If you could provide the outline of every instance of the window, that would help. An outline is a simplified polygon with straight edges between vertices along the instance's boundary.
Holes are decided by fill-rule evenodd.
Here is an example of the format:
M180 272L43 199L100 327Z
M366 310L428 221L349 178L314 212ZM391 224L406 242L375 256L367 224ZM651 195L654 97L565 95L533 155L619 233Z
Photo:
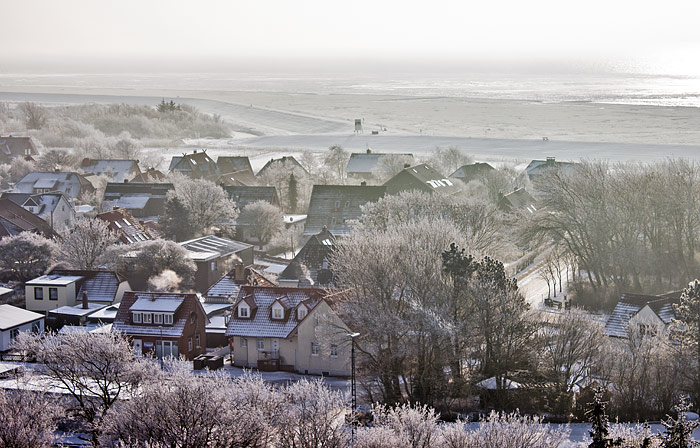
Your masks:
M49 300L58 300L58 289L56 288L49 288Z
M210 269L211 271L215 271L217 268L217 263L216 261L212 261L210 264Z
M241 337L240 340L240 344L241 348L247 348L248 346L248 342L247 338L243 337Z
M133 313L132 319L134 323L141 323L142 321L142 317L141 313Z
M335 201L334 207L336 208L334 209L338 209L340 206L340 201Z
M195 344L196 348L200 348L201 347L200 338L200 334L196 334L195 337Z
M240 306L239 309L239 317L243 318L247 318L248 316L248 308L245 306Z
M193 349L193 342L191 337L189 338L188 339L188 351L192 351Z
M153 316L153 320L155 324L162 324L163 320L163 315L161 314L154 314Z
M276 319L282 319L283 317L282 309L280 307L277 307L273 308L273 318Z
M298 309L298 320L302 320L307 314L307 311L305 307L302 307Z
M350 201L346 201L344 207L347 208L350 206Z
M330 349L330 356L333 357L338 357L338 346L335 344L331 344Z
M319 315L315 316L314 323L315 327L320 327L321 325L321 316L317 316Z
M19 336L19 329L17 328L15 328L10 331L10 340L13 341Z
M260 338L256 340L256 342L257 350L262 351L264 350L264 339L260 339Z
M148 323L148 324L152 323L152 314L150 313L144 313L143 316L143 323Z
M41 325L40 321L34 321L32 325L32 333L40 333L41 331Z
M651 324L639 324L639 332L640 336L656 336L657 332L657 328L655 325Z
M173 322L173 315L171 314L165 314L164 317L164 323L166 324L170 324L170 326Z
M317 343L313 342L311 342L311 355L314 356L318 356L319 354L319 346Z
M192 313L190 317L190 322L191 324L195 324L196 320L196 314L194 313Z
M337 221L336 217L332 217L331 220L331 225L335 225L337 222Z
M65 211L65 205L62 205L62 211Z
M36 300L43 300L43 288L41 287L35 287L34 290L34 296Z

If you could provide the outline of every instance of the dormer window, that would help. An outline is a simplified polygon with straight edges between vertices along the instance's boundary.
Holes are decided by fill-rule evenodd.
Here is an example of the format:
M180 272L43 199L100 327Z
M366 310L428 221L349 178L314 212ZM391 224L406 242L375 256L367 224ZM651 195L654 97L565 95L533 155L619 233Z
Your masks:
M171 314L164 314L163 318L164 324L172 325L173 323L173 315Z
M272 311L272 315L273 319L282 319L283 317L283 311L281 307L274 307Z
M238 316L241 318L248 318L249 316L249 309L247 306L241 305L238 309Z
M306 307L302 306L298 308L297 315L298 320L302 320L308 313Z
M142 321L142 317L141 313L134 312L132 316L133 323L141 323Z

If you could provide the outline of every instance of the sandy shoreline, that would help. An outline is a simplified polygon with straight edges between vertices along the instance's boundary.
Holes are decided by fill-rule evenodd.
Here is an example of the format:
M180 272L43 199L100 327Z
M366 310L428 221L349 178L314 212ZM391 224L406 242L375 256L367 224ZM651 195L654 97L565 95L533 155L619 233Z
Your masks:
M172 98L191 103L207 112L219 113L234 124L253 129L263 135L276 135L352 133L352 123L355 118L365 118L365 132L386 128L389 134L401 134L534 140L546 136L551 140L661 144L700 145L700 108L620 105L573 102L565 103L545 103L529 101L434 97L410 97L393 95L343 94L325 94L297 92L275 92L151 89L130 89L50 86L0 85L0 101L9 96L36 101L39 94L79 95L87 102L93 96L111 102L132 102L126 99L137 97L148 104L151 99ZM256 110L267 112L245 116L244 107ZM308 122L295 123L298 117L311 118ZM271 117L269 112L282 113L281 117ZM284 123L290 114L292 123Z

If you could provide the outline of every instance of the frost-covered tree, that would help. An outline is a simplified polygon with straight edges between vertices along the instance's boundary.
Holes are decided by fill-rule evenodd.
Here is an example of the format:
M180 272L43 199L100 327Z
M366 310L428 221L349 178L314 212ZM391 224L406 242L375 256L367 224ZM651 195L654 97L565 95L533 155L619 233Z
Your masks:
M55 443L53 433L56 427L56 420L59 415L60 409L56 400L43 392L18 388L17 390L0 390L0 415L0 446L10 448L48 448L53 447Z
M64 149L44 149L39 156L35 164L35 169L39 171L52 171L56 170L63 171L75 171L77 168L78 160L72 151Z
M700 361L700 280L696 279L688 284L688 287L684 289L681 296L680 303L674 305L674 310L677 317L672 323L671 330L673 337L694 352L694 363L696 375L693 386L693 395L696 400L700 400L700 370L697 366Z
M72 333L53 335L39 335L24 332L15 340L14 348L36 358L43 367L42 373L52 380L53 385L72 397L74 404L70 410L86 424L95 447L107 411L120 399L132 392L138 384L150 375L154 367L148 361L134 360L133 350L129 341L118 333Z
M43 274L53 263L55 259L57 248L54 242L34 233L28 232L23 232L17 235L4 238L0 240L0 268L5 271L13 274L19 281L24 282Z
M13 182L17 182L23 178L27 174L35 169L33 161L28 161L21 157L16 157L11 161L9 170L10 180Z
M20 104L18 108L21 114L27 129L40 129L47 124L49 114L45 107L33 102L26 102Z
M283 215L280 209L266 201L261 200L250 203L244 207L238 217L238 221L248 229L250 235L256 239L261 249L265 245L270 242L271 238L278 233L284 228L284 224Z
M190 213L181 200L176 196L171 196L165 203L165 210L163 215L159 218L158 222L159 230L163 236L176 241L185 241L194 237L194 230L190 221Z
M460 167L463 165L473 163L473 158L454 145L447 148L437 146L432 152L426 163L444 175L449 176Z
M339 180L342 180L345 176L345 171L350 155L341 145L332 145L328 150L324 157L324 164L329 167Z
M213 227L224 228L232 228L239 211L223 189L213 183L203 179L193 179L183 176L173 176L174 190L168 193L168 202L173 198L177 198L186 210L189 223L195 235L204 235L210 233ZM173 214L169 219L178 219ZM177 211L172 209L169 211Z
M112 265L116 260L118 236L108 228L107 222L94 218L79 218L73 228L65 231L62 235L58 248L58 260L67 263L71 269L89 270L108 265Z
M167 270L174 272L182 281L179 286L184 288L191 287L194 281L195 265L184 248L175 242L161 239L156 239L130 246L132 253L121 258L119 264L119 270L125 273L127 277L137 275L146 279L152 279Z

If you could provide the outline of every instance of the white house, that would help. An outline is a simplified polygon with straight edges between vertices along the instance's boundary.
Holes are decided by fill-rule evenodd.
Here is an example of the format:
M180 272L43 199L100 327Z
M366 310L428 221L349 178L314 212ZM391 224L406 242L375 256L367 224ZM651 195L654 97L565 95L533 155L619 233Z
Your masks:
M5 351L9 350L12 342L18 336L20 332L29 331L36 333L44 333L44 316L40 314L10 305L0 305L0 351Z

